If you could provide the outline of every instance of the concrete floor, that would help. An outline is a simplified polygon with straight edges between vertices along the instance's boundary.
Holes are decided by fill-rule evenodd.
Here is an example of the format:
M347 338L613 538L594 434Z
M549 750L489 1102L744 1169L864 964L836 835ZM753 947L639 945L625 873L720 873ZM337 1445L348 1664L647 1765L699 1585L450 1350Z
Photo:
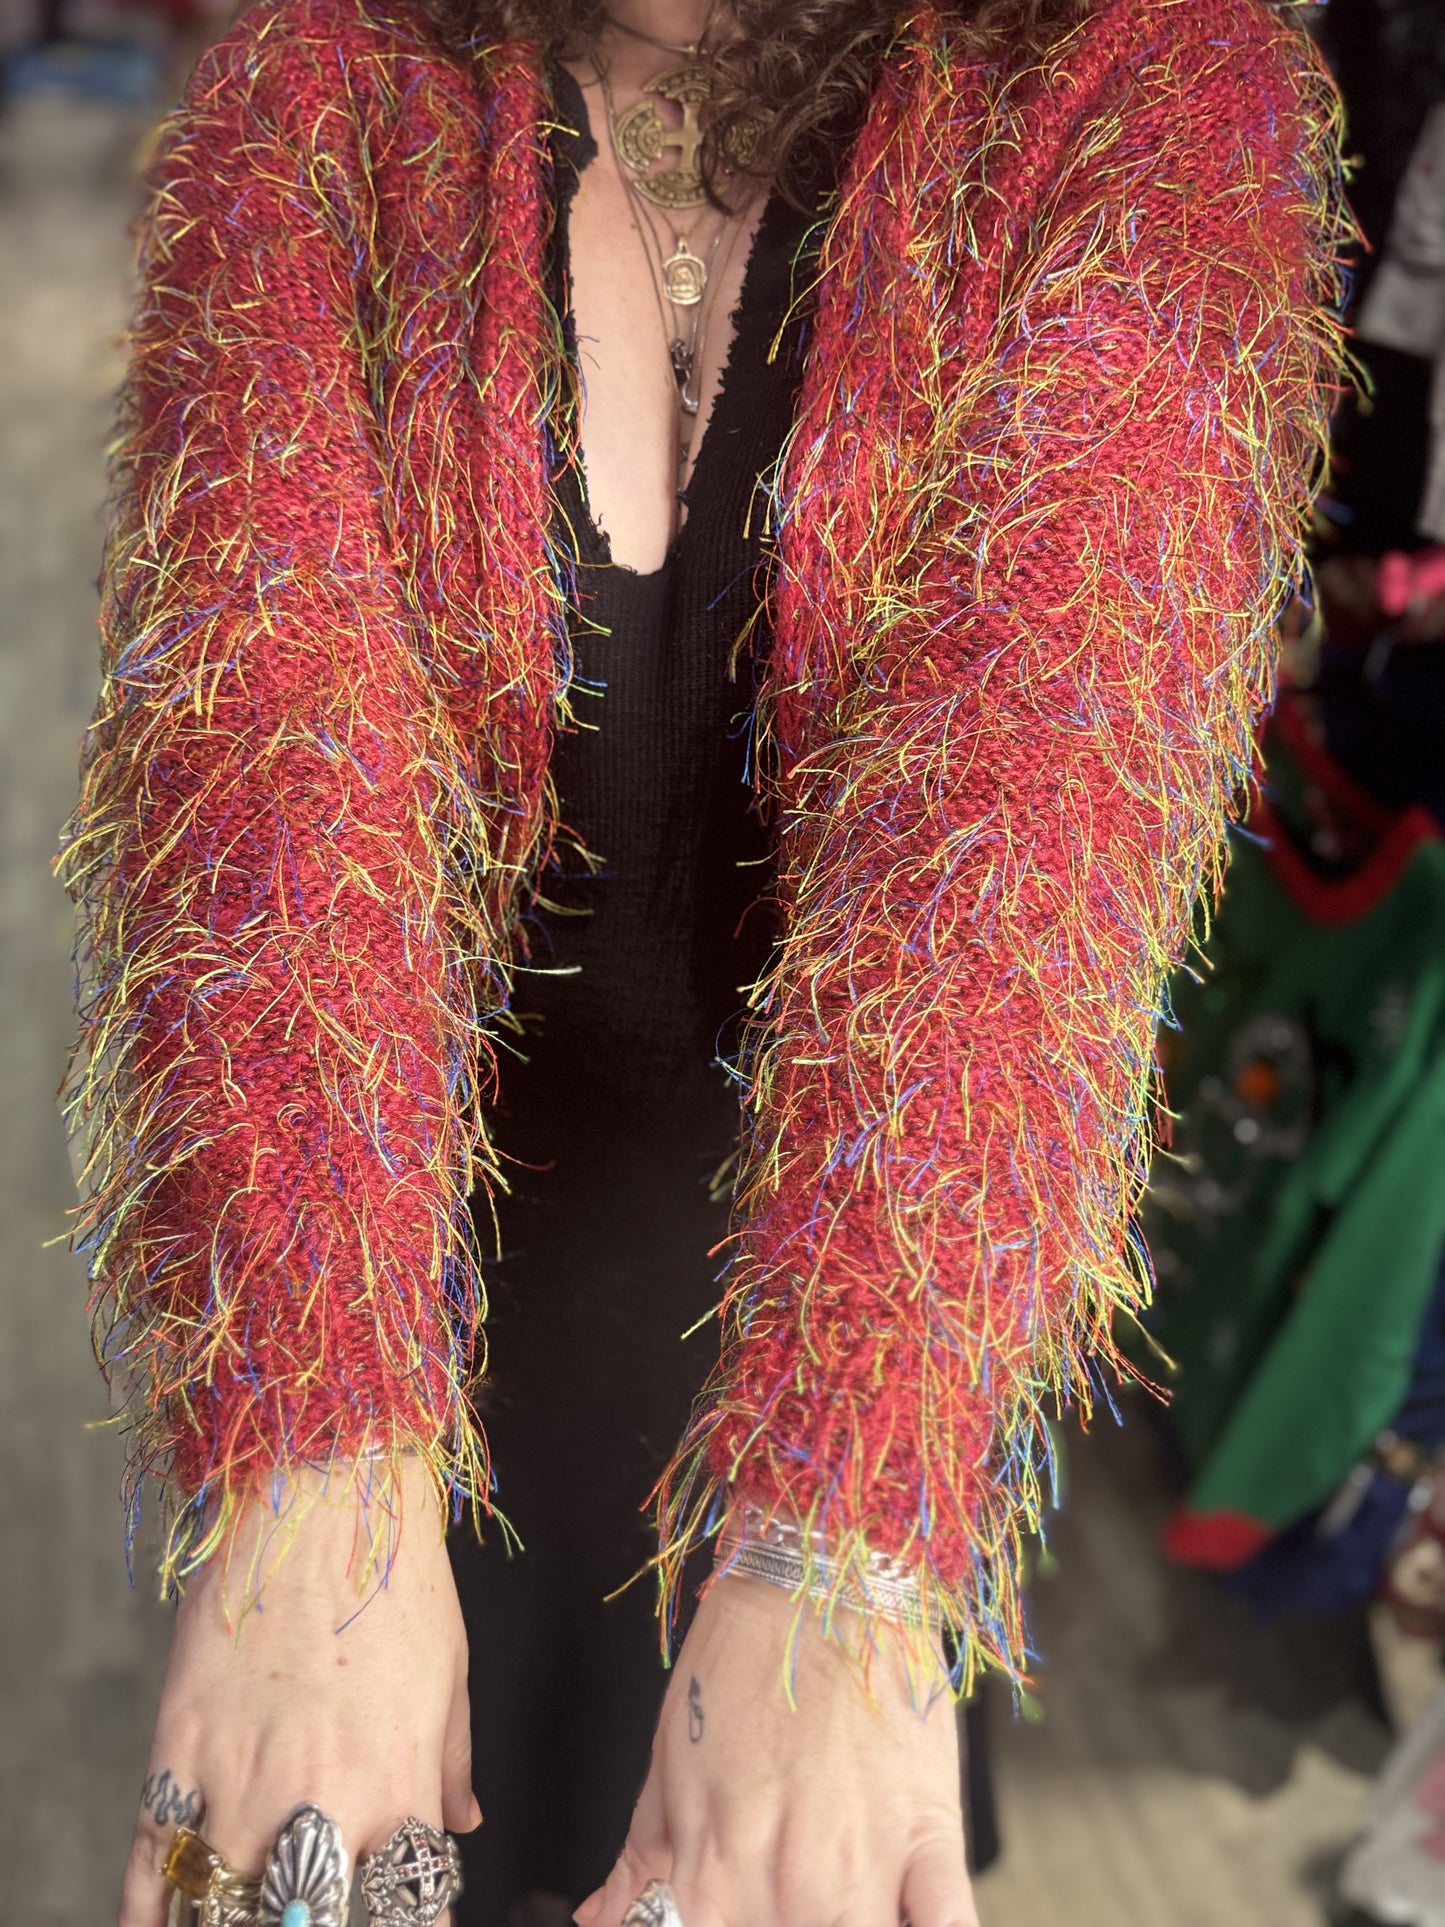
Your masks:
M52 1098L69 1032L69 911L46 865L73 790L76 743L93 696L101 459L127 282L130 161L139 129L101 109L30 100L0 118L0 328L4 328L0 535L0 729L3 733L3 976L0 980L0 1239L0 1417L10 1475L0 1490L0 1535L10 1574L0 1638L0 1805L6 1841L26 1845L24 1878L0 1881L0 1927L96 1927L113 1916L117 1882L139 1787L167 1633L167 1613L126 1583L116 1496L120 1441L88 1427L106 1408L88 1351L80 1272L58 1244L71 1181ZM1363 1628L1261 1634L1201 1579L1164 1570L1150 1550L1165 1491L1148 1427L1134 1422L1123 1435L1107 1424L1074 1459L1072 1506L1056 1537L1056 1570L1036 1588L1035 1625L1046 1659L1042 1720L1021 1723L995 1708L1006 1858L981 1885L985 1927L1309 1927L1323 1920L1334 1865L1350 1838L1389 1735L1375 1702Z

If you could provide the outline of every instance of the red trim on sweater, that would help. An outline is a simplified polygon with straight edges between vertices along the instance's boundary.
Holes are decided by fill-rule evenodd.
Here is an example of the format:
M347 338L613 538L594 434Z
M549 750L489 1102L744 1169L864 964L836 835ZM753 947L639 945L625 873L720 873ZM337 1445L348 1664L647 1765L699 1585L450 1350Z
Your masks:
M1265 857L1283 888L1302 911L1321 927L1340 927L1372 912L1396 886L1418 847L1439 838L1441 831L1431 812L1417 805L1395 813L1356 783L1312 737L1298 699L1286 695L1269 724L1303 772L1340 809L1378 839L1366 858L1346 875L1324 876L1312 865L1262 791L1256 793L1250 816L1250 828L1264 840Z
M1160 1547L1172 1559L1181 1564L1222 1572L1238 1569L1277 1536L1277 1530L1233 1509L1198 1513L1181 1506L1160 1532Z
M1335 927L1353 922L1378 907L1398 883L1416 850L1424 843L1438 839L1440 832L1432 813L1417 805L1399 813L1364 862L1346 876L1323 877L1303 855L1269 803L1261 796L1255 802L1250 821L1252 829L1264 839L1264 856L1284 889L1301 910L1321 927Z

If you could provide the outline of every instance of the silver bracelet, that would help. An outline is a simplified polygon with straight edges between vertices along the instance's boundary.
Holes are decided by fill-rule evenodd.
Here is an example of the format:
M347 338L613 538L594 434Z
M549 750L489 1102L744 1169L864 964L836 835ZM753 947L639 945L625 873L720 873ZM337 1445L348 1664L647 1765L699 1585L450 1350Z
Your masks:
M828 1553L825 1535L817 1529L810 1533L794 1521L768 1512L754 1503L745 1502L733 1509L719 1535L714 1560L714 1572L759 1579L797 1595L806 1590L809 1597L913 1626L941 1624L937 1611L925 1612L922 1588L916 1573L890 1555L874 1552L850 1563L845 1577L840 1574L840 1563Z

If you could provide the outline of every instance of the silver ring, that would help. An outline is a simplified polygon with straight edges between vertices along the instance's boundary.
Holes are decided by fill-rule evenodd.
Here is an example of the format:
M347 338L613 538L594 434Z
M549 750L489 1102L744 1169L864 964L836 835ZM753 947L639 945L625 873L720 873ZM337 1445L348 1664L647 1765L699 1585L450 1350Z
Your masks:
M463 1882L459 1850L452 1836L414 1817L407 1817L375 1853L362 1857L359 1863L360 1887L370 1921L377 1927L429 1927L461 1894Z
M669 1883L662 1879L655 1879L648 1882L631 1903L622 1917L620 1927L683 1927L676 1900Z
M349 1867L338 1824L312 1804L299 1807L282 1826L266 1861L255 1918L258 1927L347 1927L349 1904Z

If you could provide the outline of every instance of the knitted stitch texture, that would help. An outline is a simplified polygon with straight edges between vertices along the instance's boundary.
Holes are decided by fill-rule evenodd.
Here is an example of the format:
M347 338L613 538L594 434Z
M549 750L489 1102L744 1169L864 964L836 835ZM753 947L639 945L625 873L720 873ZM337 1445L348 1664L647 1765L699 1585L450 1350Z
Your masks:
M1017 1586L1022 1536L1039 1525L1050 1458L1044 1415L1070 1399L1087 1411L1115 1312L1147 1294L1147 1262L1129 1228L1151 1140L1152 1036L1198 900L1214 890L1272 674L1274 617L1295 586L1342 361L1338 102L1305 37L1253 0L1100 0L1046 61L1015 71L970 64L928 4L899 33L828 219L797 421L773 482L774 644L757 710L757 782L775 837L784 940L758 986L739 1070L744 1128L719 1366L657 1495L664 1625L684 1556L739 1493L822 1534L836 1582L866 1587L870 1555L893 1554L961 1635L959 1671L1027 1663ZM556 831L548 745L567 704L566 568L548 541L551 406L567 374L542 277L548 218L542 64L528 47L477 46L471 68L435 48L410 0L261 0L202 62L152 164L103 582L104 686L61 867L83 910L82 1033L67 1100L89 1143L84 1220L100 1354L127 1387L131 1517L150 1473L172 1502L164 1581L210 1555L244 1491L301 1460L353 1461L384 1490L394 1452L421 1451L454 1497L491 1501L484 1446L468 1397L484 1303L464 1200L506 1182L486 1116L526 924Z

